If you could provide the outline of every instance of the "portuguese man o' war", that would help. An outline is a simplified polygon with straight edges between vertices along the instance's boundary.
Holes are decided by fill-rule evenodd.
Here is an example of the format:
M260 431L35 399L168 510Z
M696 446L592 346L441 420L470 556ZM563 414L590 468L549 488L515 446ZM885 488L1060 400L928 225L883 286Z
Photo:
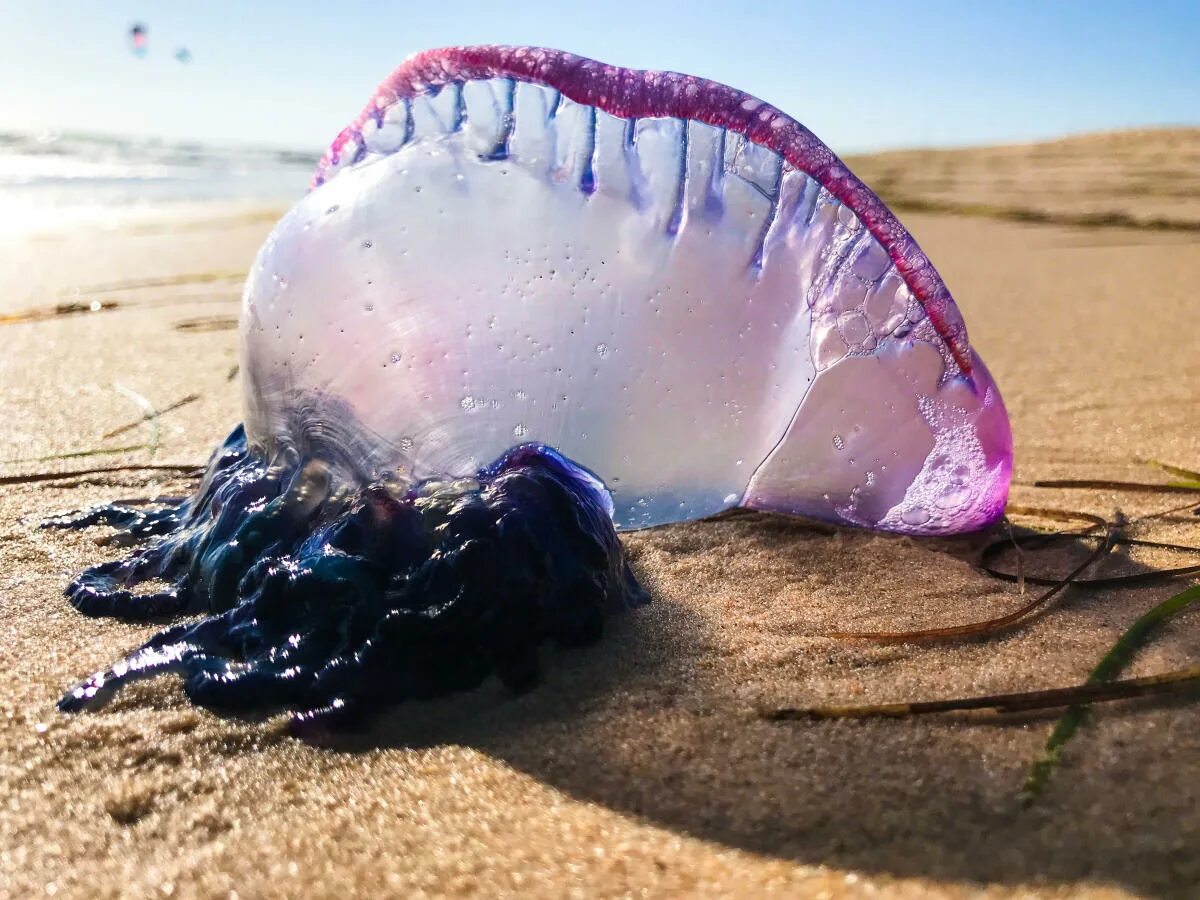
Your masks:
M516 689L534 682L539 643L581 644L599 637L603 616L646 600L626 563L615 531L693 519L740 506L919 536L985 528L1003 514L1011 470L1011 437L1005 408L938 273L892 214L811 132L775 108L729 87L681 74L625 70L545 48L471 47L422 52L397 69L321 160L309 193L280 221L260 251L246 284L240 334L245 420L214 456L197 494L176 507L106 507L49 524L109 524L149 541L129 558L88 569L67 589L84 613L140 618L203 612L209 618L165 630L123 661L77 686L60 704L70 710L98 706L128 681L166 671L181 673L190 699L213 708L284 707L299 721L346 722L384 705L474 687L492 673ZM151 578L167 586L151 593L133 589Z

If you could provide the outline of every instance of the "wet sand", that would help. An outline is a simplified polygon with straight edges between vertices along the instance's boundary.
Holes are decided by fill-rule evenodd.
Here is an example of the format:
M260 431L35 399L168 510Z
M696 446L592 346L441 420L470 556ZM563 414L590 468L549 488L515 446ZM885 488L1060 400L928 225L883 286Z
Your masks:
M1015 590L972 567L985 537L931 542L816 528L779 517L750 514L627 535L627 547L655 602L615 623L595 648L548 655L543 685L517 698L491 686L473 695L398 709L365 734L320 747L286 737L275 722L242 722L191 709L170 677L132 688L103 713L66 718L52 708L63 688L133 647L156 629L82 617L60 595L71 573L118 551L95 545L96 533L40 532L35 523L54 511L112 499L186 490L189 482L133 472L0 488L0 896L117 896L476 895L1090 896L1193 895L1200 882L1200 705L1183 700L1109 705L1078 734L1041 801L1024 809L1018 791L1055 717L967 715L899 721L769 723L757 708L823 702L904 700L1079 683L1129 622L1183 585L1069 593L1048 613L997 638L926 646L878 646L824 637L832 629L903 629L975 620L1017 607ZM1182 503L1178 497L1032 488L1043 478L1158 479L1140 457L1200 468L1199 235L1143 230L1026 225L958 215L903 216L949 284L1010 408L1017 448L1015 503L1132 517ZM243 272L270 223L244 213L168 227L48 236L3 248L0 312L102 300L102 310L0 326L0 475L147 461L200 464L238 418L234 318ZM1197 660L1200 614L1179 617L1136 659L1133 675L1180 668ZM1137 526L1141 537L1200 545L1200 520L1182 515ZM197 400L107 441L101 435L144 415L134 393L160 409L193 393ZM10 462L100 447L141 449L58 461ZM1140 554L1125 567L1181 565L1178 556Z

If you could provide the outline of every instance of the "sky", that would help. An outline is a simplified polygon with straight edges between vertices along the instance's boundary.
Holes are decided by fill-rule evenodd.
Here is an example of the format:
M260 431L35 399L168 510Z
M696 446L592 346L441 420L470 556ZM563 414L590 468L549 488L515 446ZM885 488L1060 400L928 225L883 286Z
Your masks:
M1200 124L1200 2L1090 0L895 2L782 0L659 2L653 0L458 2L255 0L0 0L0 131L57 130L125 134L319 151L357 114L379 82L409 54L432 47L473 43L535 44L555 47L624 66L682 71L728 83L776 104L843 153L885 148L1015 142L1086 131L1166 124ZM149 28L149 53L139 60L129 52L125 37L135 21ZM185 66L172 57L177 46L186 46L195 58Z

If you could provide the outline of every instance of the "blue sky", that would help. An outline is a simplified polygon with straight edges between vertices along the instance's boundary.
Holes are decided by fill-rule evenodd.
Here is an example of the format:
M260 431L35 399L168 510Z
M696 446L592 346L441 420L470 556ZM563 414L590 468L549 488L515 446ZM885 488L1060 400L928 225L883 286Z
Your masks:
M841 152L890 147L1001 142L1139 125L1200 124L1200 2L950 2L806 2L656 2L652 0L460 2L253 0L242 2L166 0L0 0L0 130L66 129L320 149L360 110L376 84L410 52L457 43L524 43L554 46L622 65L684 71L730 83L781 106ZM150 28L150 54L137 60L126 49L125 34L135 20ZM171 58L177 45L186 45L195 57L186 67Z

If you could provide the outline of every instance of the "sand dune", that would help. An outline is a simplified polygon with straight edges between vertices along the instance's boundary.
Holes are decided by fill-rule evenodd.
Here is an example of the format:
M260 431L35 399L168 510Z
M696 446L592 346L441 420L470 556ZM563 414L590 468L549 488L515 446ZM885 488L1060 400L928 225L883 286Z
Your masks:
M1155 227L1200 230L1200 128L1122 131L1074 136L1045 142L959 149L908 150L846 157L852 168L897 210L956 211L1029 221L1043 217L1067 224L1147 224Z

